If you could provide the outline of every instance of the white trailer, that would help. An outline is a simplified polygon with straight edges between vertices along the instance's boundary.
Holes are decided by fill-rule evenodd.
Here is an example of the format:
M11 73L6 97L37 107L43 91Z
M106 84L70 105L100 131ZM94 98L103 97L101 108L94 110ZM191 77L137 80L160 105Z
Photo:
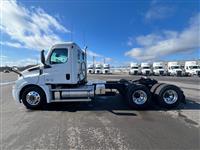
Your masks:
M154 62L153 65L153 74L156 75L165 75L166 73L164 67L164 63L162 62Z
M95 66L93 64L89 64L91 65L88 65L87 73L92 74L96 73L95 72Z
M167 72L169 72L167 74L171 76L182 76L183 74L183 70L181 69L181 65L177 62L168 62L168 66L167 70L168 68Z
M101 64L96 64L95 67L95 74L102 74L103 73L102 70L103 68Z
M93 100L97 97L103 95L108 95L107 90L115 92L118 91L123 97L124 95L124 100L127 100L130 106L137 109L143 109L149 106L152 101L156 100L161 107L171 108L177 106L181 102L185 102L185 97L182 90L178 87L174 85L163 84L149 78L142 78L138 80L129 80L122 79L118 81L87 81L86 56L86 50L85 52L80 49L77 44L71 42L67 42L69 43L64 43L53 45L49 51L46 58L43 50L41 53L41 64L35 67L30 68L22 72L21 72L14 68L10 68L10 70L20 75L19 76L13 87L13 96L16 101L24 104L27 109L41 109L47 106L47 103L64 102L87 102ZM115 89L114 91L111 89Z
M103 64L103 68L102 73L105 74L111 74L110 65L108 64Z
M130 66L129 74L132 75L138 75L139 73L139 64L137 63L131 63Z
M190 76L191 76L195 75L200 76L200 66L198 65L196 61L186 61L185 63L184 70L185 68L185 73Z
M151 75L152 74L151 65L152 64L144 62L142 63L141 64L141 74L144 75Z

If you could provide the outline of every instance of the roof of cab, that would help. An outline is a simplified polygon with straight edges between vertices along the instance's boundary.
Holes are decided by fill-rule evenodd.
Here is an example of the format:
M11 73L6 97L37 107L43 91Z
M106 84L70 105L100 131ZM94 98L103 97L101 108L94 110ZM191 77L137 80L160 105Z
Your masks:
M57 43L52 46L53 47L66 46L70 46L71 45L79 47L75 42L60 42L62 43Z

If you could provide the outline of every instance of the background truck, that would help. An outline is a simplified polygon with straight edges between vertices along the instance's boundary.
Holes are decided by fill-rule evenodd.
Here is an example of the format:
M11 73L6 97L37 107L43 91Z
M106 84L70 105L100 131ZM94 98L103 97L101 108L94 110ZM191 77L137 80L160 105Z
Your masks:
M96 73L95 72L95 66L93 64L89 64L91 65L88 65L87 73L92 74Z
M178 87L174 85L159 83L155 80L148 78L141 78L137 80L128 80L122 79L118 81L88 81L87 77L86 56L86 51L81 50L77 44L72 42L67 42L53 45L45 58L44 49L41 53L41 64L35 67L30 68L22 72L19 71L15 68L11 68L10 70L18 74L19 74L18 80L16 81L12 91L14 99L19 102L21 102L29 109L40 109L46 106L47 103L64 102L86 102L94 100L99 96L105 95L109 96L112 92L121 94L128 103L132 108L141 109L147 108L151 102L156 101L159 105L163 107L170 108L177 106L181 102L185 102L185 97L182 90Z
M103 64L103 68L102 73L105 74L111 74L110 65L108 64Z
M187 75L191 76L195 75L200 76L200 67L197 63L196 61L186 61L184 66L185 72Z
M165 75L166 71L165 73L164 64L163 62L154 62L153 65L153 74L156 75Z
M152 64L143 62L142 64L141 62L141 74L144 75L151 75L152 74L151 65Z
M103 69L101 64L96 64L95 67L95 74L102 74L103 72L102 71Z
M183 72L182 68L181 70L181 65L177 62L168 62L168 67L167 68L168 70L167 71L168 73L167 74L171 76L182 76Z
M139 64L137 63L131 63L130 66L129 74L132 75L138 75L139 73Z

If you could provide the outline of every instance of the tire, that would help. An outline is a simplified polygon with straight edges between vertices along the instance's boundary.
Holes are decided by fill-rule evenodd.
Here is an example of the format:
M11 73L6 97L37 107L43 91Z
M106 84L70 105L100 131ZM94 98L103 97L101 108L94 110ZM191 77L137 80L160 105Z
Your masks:
M46 96L42 89L41 88L34 86L33 87L29 87L23 91L23 93L22 93L22 101L23 103L26 106L27 109L41 109L43 105L44 106L46 104ZM37 100L37 102L35 102L35 104L31 104L30 101L34 102L33 101L36 101L35 99L37 99L37 98L40 100ZM32 99L34 94L34 100L33 101L32 100L30 100L31 99L31 96L32 96ZM29 94L29 101L28 98L27 98ZM32 95L30 96L30 95ZM38 98L39 97L39 98ZM38 101L39 101L39 102Z
M151 94L149 90L146 86L138 84L132 84L130 85L129 86L127 92L127 99L130 106L135 109L146 109L149 105L151 101ZM139 97L137 96L142 95L147 99L145 100L143 102L141 101L137 101L136 99ZM135 99L134 101L133 97L135 97ZM141 92L143 93L140 93ZM139 92L139 95L138 94Z
M173 85L165 84L160 85L157 89L156 88L155 94L158 104L162 107L170 109L171 108L177 107L178 106L180 102L185 100L185 97L182 90L178 87ZM172 96L171 99L170 97L169 99L170 95ZM169 94L170 92L171 94Z
M156 90L160 85L165 84L163 83L157 83L153 85L150 90L153 95L154 95L154 94Z

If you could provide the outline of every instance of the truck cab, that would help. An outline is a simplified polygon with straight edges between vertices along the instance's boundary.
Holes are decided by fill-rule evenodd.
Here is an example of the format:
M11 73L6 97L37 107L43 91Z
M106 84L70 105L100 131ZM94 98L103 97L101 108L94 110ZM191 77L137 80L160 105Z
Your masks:
M139 64L137 63L131 63L130 66L129 74L132 75L138 75L139 73Z
M186 61L185 63L184 70L185 68L185 73L190 76L191 76L195 75L200 76L200 66L198 65L196 61Z
M152 73L151 67L150 63L141 63L141 74L144 75L151 75Z
M154 62L153 65L153 74L156 75L165 75L165 71L163 62Z
M96 64L95 67L95 74L102 74L102 65L100 64Z
M93 64L89 64L91 65L88 65L87 73L92 74L94 74L95 70L95 68Z
M110 74L111 73L110 66L109 64L103 64L103 68L102 73L105 74Z
M167 72L168 70L168 75L173 76L182 76L183 72L182 68L181 70L181 65L177 62L168 62L168 68Z

